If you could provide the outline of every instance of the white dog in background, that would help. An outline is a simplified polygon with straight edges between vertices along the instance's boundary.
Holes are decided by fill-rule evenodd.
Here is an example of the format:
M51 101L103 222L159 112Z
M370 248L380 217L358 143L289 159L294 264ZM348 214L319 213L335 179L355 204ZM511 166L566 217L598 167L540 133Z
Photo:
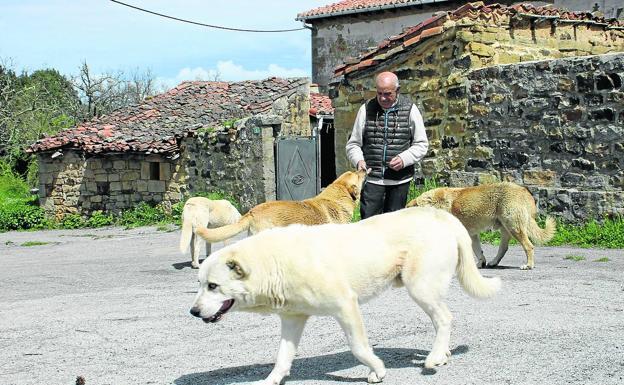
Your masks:
M237 222L242 216L235 207L227 200L212 200L202 197L192 197L187 200L184 206L182 216L182 229L179 247L182 254L185 253L191 243L191 264L193 268L199 268L199 254L201 243L205 241L194 233L197 228L208 227L208 228L225 226ZM206 256L210 255L211 251L211 243L205 242L206 252Z
M425 360L425 367L430 368L447 363L450 355L449 344L452 315L442 300L455 272L464 291L475 297L490 297L500 288L500 278L485 278L481 276L475 262L470 235L458 219L446 212L435 208L411 208L372 217L353 224L329 224L314 226L295 225L267 230L220 249L202 263L198 274L200 286L190 313L206 322L217 322L229 310L276 313L281 317L281 341L274 369L263 383L277 385L288 373L307 319L313 315L330 315L337 319L345 333L354 357L370 368L368 382L380 382L386 374L384 364L374 353L368 342L359 306L390 286L405 286L410 296L431 317L436 333L433 348Z

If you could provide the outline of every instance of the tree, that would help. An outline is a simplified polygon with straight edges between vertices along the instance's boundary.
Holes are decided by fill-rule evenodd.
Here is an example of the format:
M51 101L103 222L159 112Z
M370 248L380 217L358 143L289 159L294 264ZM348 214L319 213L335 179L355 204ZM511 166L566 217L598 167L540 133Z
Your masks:
M142 72L137 69L133 71L130 75L126 75L123 71L109 72L99 75L93 74L88 64L84 61L80 68L78 75L73 78L73 84L77 91L82 103L82 109L80 115L81 120L86 120L108 114L118 108L133 104L139 103L146 97L155 95L157 92L157 87L154 75L149 69Z
M73 126L75 122L74 116L80 105L78 97L69 80L53 69L38 70L29 75L26 71L17 76L8 60L0 60L0 158L11 166L14 170L23 175L31 169L32 157L25 152L26 147L46 134L54 134L64 128Z

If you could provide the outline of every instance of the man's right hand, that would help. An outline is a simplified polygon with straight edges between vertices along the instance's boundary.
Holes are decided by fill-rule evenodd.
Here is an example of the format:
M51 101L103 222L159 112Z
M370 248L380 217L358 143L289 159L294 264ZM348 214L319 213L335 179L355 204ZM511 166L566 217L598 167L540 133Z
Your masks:
M357 164L357 170L366 170L367 168L366 162L363 160L359 160Z

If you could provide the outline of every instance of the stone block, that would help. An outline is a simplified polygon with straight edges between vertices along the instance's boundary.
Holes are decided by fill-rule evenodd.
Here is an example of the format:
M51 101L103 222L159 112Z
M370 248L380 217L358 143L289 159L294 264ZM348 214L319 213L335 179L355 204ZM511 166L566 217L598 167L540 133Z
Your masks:
M486 184L491 184L499 182L501 182L497 173L486 173L482 172L477 174L477 181L479 185Z
M120 180L120 175L116 172L111 172L108 176L108 181L111 182L119 182Z
M151 162L146 161L142 161L141 164L141 168L140 179L145 180L149 180L150 178L150 164Z
M475 55L476 55L480 57L492 57L496 54L496 50L491 46L482 43L476 42L473 41L468 44L467 49Z
M112 192L117 191L121 191L121 183L119 182L111 182L110 185L110 191Z
M95 182L108 182L108 174L104 173L98 173L100 174L95 174L95 179L94 177Z
M550 186L554 186L556 181L557 173L551 170L538 170L525 170L523 173L523 183L529 185Z
M470 110L475 116L484 117L488 115L491 109L487 106L479 104L474 104L470 106Z
M121 174L121 179L119 179L123 182L134 181L139 180L141 175L140 174L138 171L127 171Z
M163 181L167 181L171 179L172 172L171 171L171 164L169 163L163 162L159 164L160 170L160 180Z
M118 170L122 170L126 169L126 161L124 160L117 160L113 161L113 169Z
M166 188L166 184L165 181L161 181L149 180L147 183L148 187L147 191L151 193L161 193L165 192Z

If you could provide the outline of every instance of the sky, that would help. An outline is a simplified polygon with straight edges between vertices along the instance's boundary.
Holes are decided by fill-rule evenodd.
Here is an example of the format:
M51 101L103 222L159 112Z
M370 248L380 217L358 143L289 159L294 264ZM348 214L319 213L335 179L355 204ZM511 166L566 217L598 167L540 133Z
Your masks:
M86 62L93 73L98 74L120 70L126 73L150 71L162 85L171 87L185 80L214 80L233 81L261 79L271 76L288 77L311 76L311 31L307 29L281 33L256 33L227 31L185 23L142 12L107 0L0 0L0 62L11 67L18 72L52 68L67 76L76 75L82 63ZM295 20L297 14L337 1L335 0L131 0L119 0L125 3L159 13L196 22L240 29L272 30L303 28L302 22Z

